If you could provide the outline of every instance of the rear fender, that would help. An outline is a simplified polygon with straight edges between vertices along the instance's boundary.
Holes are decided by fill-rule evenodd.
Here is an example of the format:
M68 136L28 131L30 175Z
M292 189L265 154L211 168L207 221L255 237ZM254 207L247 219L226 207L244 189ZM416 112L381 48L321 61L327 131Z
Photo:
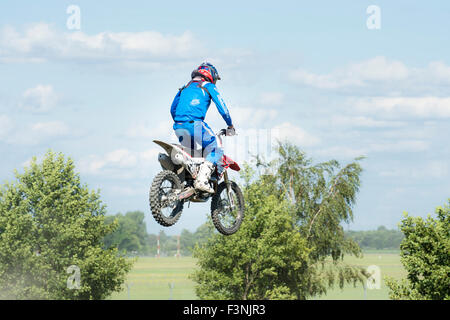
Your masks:
M185 160L183 161L187 161L190 157L190 155L183 150L181 146L179 146L172 144L166 143L162 141L156 140L152 141L162 147L175 165L180 164L179 162ZM177 159L180 155L181 155L181 158Z
M153 140L153 142L157 144L163 148L169 156L170 156L174 147L173 145L166 143L162 141L157 140Z
M183 150L181 146L176 145L167 143L157 140L153 140L153 142L159 145L165 150L167 154L165 157L161 153L158 157L163 168L170 170L174 172L179 176L182 181L184 181L183 172L185 168L185 164L189 162L192 159L190 155ZM168 163L173 164L173 169L169 169L172 167Z

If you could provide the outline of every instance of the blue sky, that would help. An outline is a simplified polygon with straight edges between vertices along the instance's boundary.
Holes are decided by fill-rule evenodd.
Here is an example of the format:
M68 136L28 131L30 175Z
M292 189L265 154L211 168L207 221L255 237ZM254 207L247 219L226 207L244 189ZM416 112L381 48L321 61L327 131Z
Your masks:
M192 69L206 59L216 64L223 79L218 85L241 137L255 130L274 130L301 147L317 162L334 158L344 164L364 154L362 184L350 229L374 229L380 225L395 228L404 211L423 216L445 203L450 194L450 148L448 144L450 112L450 47L447 40L450 27L450 4L446 1L422 2L400 1L307 1L210 2L201 6L188 1L169 2L143 1L112 2L108 1L44 1L1 1L0 9L0 180L12 180L14 169L22 169L34 155L41 157L50 147L73 158L84 182L94 189L99 189L110 214L132 210L144 210L149 231L154 233L161 229L153 220L148 209L147 192L152 179L159 169L156 156L159 151L152 139L173 139L169 107L177 89L187 82ZM205 220L209 206L194 204L175 226L164 231L177 234L183 227L193 230ZM80 30L71 30L66 27L68 5L77 5L80 9ZM380 29L370 30L366 25L370 4L380 8ZM215 130L224 125L213 105L207 116L207 120ZM227 152L235 157L235 147ZM235 139L233 147L243 140Z

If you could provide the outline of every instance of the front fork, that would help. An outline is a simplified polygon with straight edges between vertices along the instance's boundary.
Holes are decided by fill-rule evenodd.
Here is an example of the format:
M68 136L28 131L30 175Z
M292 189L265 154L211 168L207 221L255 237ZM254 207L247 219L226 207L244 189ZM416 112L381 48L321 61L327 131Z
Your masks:
M232 210L234 210L235 206L234 198L232 193L231 182L228 177L228 173L226 170L224 173L224 181L226 185L227 190L227 194L231 209Z

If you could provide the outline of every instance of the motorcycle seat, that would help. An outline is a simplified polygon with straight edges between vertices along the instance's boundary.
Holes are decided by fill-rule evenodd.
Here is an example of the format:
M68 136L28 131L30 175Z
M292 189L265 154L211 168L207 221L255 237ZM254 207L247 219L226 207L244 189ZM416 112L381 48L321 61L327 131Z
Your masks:
M203 149L199 148L192 149L179 144L177 144L175 145L183 149L183 151L184 151L190 155L194 158L201 158L203 157L202 150Z

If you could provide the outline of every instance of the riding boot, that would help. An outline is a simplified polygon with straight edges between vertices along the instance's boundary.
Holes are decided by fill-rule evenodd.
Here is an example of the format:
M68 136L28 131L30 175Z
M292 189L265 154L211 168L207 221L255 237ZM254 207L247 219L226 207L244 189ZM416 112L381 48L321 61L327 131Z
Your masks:
M210 193L214 193L214 189L210 187L209 181L214 169L214 164L206 160L201 164L197 177L194 182L194 188L198 190Z

